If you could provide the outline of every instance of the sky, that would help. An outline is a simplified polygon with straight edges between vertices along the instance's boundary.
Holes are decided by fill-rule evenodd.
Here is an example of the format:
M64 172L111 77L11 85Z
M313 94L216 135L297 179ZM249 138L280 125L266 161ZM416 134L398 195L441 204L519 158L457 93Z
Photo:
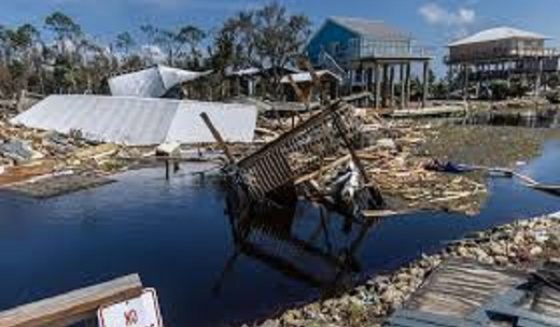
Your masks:
M540 33L551 37L550 46L560 46L560 23L558 23L560 8L560 0L386 0L277 0L294 13L304 13L310 17L316 27L328 16L350 16L382 20L412 34L419 44L431 47L436 55L444 54L445 44L450 41L485 28L507 25ZM198 26L208 31L215 30L225 18L241 10L259 7L269 2L268 0L0 0L0 25L15 26L29 21L37 26L43 26L44 17L58 9L73 17L83 28L89 34L100 40L109 41L120 32L127 31L138 37L141 35L138 26L149 23L159 26L174 27L189 24Z

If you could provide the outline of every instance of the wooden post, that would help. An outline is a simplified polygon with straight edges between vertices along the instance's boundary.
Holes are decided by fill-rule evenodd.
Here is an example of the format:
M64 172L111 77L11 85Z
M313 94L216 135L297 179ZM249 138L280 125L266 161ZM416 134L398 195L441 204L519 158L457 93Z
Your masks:
M227 158L230 163L230 164L234 164L236 162L229 149L218 130L216 129L208 116L205 112L204 112L200 114L200 116L203 120L211 132L214 138L218 144L222 149Z
M139 296L142 290L142 284L138 275L134 274L104 283L80 289L61 295L17 307L6 311L0 312L0 326L5 327L32 327L55 326L69 326L93 317L96 317L96 313L99 307L117 302L124 301Z
M389 79L388 64L384 63L382 64L383 74L383 78L382 97L382 107L385 108L389 105L387 105L388 95L388 85Z
M393 65L390 65L389 82L389 88L390 86L389 95L389 107L391 107L391 109L394 105L394 98L395 94L394 90L394 86L395 70Z
M465 64L463 66L464 81L463 90L463 95L464 101L467 101L468 99L468 93L469 79L469 75L468 66L469 65Z
M374 72L373 71L373 67L372 69L371 67L366 69L367 73L367 90L368 92L372 92L373 90L373 78L374 80L373 76Z
M535 97L537 97L538 98L540 94L540 89L542 80L543 66L543 62L542 58L539 57L537 60L538 60L538 70L535 82Z
M405 84L406 90L405 103L405 107L408 108L410 107L411 86L411 64L409 61L406 65L406 73Z
M166 180L170 180L170 170L169 159L166 159L165 162L165 176Z
M422 108L426 107L427 98L429 90L429 62L427 59L423 64L423 81L422 102Z
M400 94L400 102L399 107L400 109L404 109L405 105L405 78L404 76L405 68L404 64L401 63L400 66L400 75L399 73L400 79L400 87L401 85Z
M381 85L381 83L380 70L377 61L374 65L375 75L375 107L376 109L380 108Z

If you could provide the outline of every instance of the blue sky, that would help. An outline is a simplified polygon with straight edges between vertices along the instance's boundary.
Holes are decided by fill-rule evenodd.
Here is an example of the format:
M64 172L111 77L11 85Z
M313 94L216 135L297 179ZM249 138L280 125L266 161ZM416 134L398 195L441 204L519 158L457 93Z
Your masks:
M437 48L440 54L446 42L459 36L485 28L501 25L509 25L535 31L552 37L550 46L558 46L560 38L560 26L558 15L560 11L560 0L362 0L278 0L294 12L301 12L307 14L317 26L328 16L354 16L384 20L412 33L419 42ZM139 36L138 27L146 23L171 27L186 24L193 24L208 30L217 27L223 19L239 10L259 6L269 2L264 0L0 0L0 24L11 26L27 22L41 26L45 16L56 10L60 10L74 17L83 27L86 32L103 40L111 40L118 32L129 31Z

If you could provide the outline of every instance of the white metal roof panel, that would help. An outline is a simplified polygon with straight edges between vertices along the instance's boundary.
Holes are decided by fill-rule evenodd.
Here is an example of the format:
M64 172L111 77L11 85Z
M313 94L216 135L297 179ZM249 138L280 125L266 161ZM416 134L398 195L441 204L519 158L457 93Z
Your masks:
M153 99L130 97L118 97L83 95L52 95L35 105L30 109L11 120L12 124L22 124L29 127L60 132L67 134L73 130L79 130L87 138L92 140L133 146L161 144L166 141L173 141L185 144L215 142L199 115L202 111L207 113L226 140L233 142L249 142L253 140L257 111L256 107L249 105L229 105L221 103L211 103L162 99Z
M211 71L203 72L196 72L173 68L160 65L158 67L159 73L163 82L164 87L168 90L179 84L197 79L203 76L207 75L211 73Z
M131 73L116 76L109 79L109 87L113 96L125 96L148 97L156 98L165 95L170 89L179 84L197 79L203 76L207 75L212 72L195 72L159 65L150 68Z
M125 96L148 97L161 97L168 91L161 77L157 67L153 67L151 68L127 74L116 76L109 79L109 87L113 96Z
M138 145L159 144L165 139L168 130L175 115L178 105L178 101L124 97L115 97L80 95L53 95L40 102L27 111L15 117L11 122L39 129L52 130L67 134L72 130L79 130L86 138L97 141L131 145Z
M502 26L481 31L477 33L467 37L448 44L449 47L478 43L487 42L505 39L514 38L534 39L541 40L547 39L547 37L543 35L536 33L514 28Z
M257 110L256 106L251 105L190 101L182 101L169 130L166 141L168 142L191 143L213 143L215 140L200 116L201 113L206 112L213 124L218 130L226 142L252 142L257 118Z

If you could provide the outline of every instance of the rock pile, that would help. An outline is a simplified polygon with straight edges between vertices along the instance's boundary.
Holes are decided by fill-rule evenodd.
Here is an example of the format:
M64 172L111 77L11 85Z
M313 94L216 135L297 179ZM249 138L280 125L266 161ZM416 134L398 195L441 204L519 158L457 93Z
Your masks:
M379 276L356 288L351 292L339 298L313 303L298 309L289 310L277 318L268 320L262 324L255 326L268 327L276 326L289 327L320 326L380 326L382 321L402 305L436 267L444 260L451 257L456 258L475 259L482 263L514 267L523 269L534 266L535 262L560 255L560 213L518 222L475 234L468 238L454 243L439 253L430 256L424 255L418 260L388 276Z

